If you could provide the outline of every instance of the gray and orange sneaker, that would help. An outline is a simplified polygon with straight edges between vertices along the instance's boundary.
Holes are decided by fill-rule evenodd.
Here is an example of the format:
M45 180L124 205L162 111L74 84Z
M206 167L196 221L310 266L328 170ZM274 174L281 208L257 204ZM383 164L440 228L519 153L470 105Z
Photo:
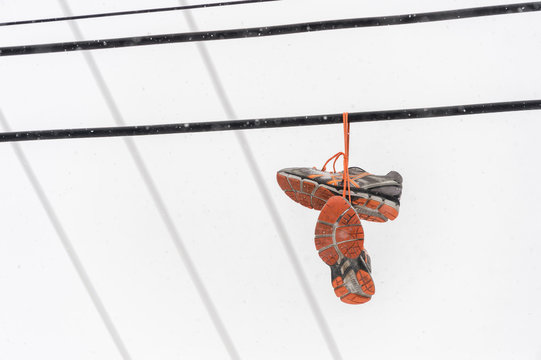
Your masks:
M315 230L315 245L321 259L331 267L331 280L334 291L341 301L350 304L360 304L369 301L375 292L375 288L371 273L371 264L370 259L364 247L364 233L359 216L352 206L343 196L333 196L326 203L320 213Z
M359 215L361 219L376 222L384 222L395 219L398 215L402 190L402 177L398 172L392 171L385 175L373 175L358 167L349 167L351 198L351 203ZM332 172L320 170L313 168L286 168L277 172L277 181L282 190L293 200L309 208L321 210L330 197L342 194L344 184L343 179L343 172Z

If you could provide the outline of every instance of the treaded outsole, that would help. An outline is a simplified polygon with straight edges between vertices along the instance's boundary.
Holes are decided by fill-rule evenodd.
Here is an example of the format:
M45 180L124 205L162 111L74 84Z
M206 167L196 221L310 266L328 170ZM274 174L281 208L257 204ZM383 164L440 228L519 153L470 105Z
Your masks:
M294 201L310 209L321 210L330 197L342 194L333 188L309 179L303 179L300 177L282 172L277 172L277 181L280 187L285 193L289 197ZM351 202L361 219L373 222L383 222L396 219L399 213L399 205L386 199L372 195L352 190Z
M354 259L361 255L364 245L364 231L358 215L348 202L343 197L335 196L328 200L321 212L318 218L315 230L315 245L322 260L328 265L334 265L343 257Z
M321 259L331 267L332 286L336 295L342 301L349 304L359 304L369 301L375 290L374 284L365 262L359 257L363 254L364 244L364 233L359 216L349 203L343 197L335 196L329 199L319 215L315 231L315 246ZM362 262L362 266L355 266L355 262Z
M339 297L342 302L349 304L362 304L367 302L371 300L372 295L375 293L375 289L373 281L370 275L362 270L358 270L356 274L358 284L363 290L363 291L367 296L351 291L348 287L344 281L342 276L338 276L332 280L332 285L336 296ZM366 280L366 277L369 277L369 280Z

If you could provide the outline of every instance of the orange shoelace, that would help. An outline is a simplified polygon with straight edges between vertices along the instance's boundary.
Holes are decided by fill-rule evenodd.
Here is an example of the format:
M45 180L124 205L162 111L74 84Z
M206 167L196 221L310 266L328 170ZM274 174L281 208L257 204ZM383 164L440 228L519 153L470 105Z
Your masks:
M351 203L350 185L349 166L349 144L350 126L348 118L348 114L346 111L343 115L344 141L344 152L339 152L334 155L328 159L320 171L325 171L327 165L330 161L334 159L333 166L333 172L336 173L336 169L335 166L337 161L340 156L343 156L343 197L346 198L346 190L348 193L348 198Z

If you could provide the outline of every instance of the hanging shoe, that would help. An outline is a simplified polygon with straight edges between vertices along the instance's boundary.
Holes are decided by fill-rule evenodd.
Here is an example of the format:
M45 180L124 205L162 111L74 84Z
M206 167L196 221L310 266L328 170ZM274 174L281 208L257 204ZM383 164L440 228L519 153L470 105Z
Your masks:
M349 185L351 197L351 203L359 215L361 219L376 222L384 222L395 219L398 215L402 190L402 177L398 172L392 171L385 175L373 175L358 167L349 167ZM321 210L330 197L342 194L344 189L343 172L333 172L325 171L325 167L321 170L314 168L286 168L277 172L277 181L282 190L293 200L309 208Z
M331 274L332 284L336 295L344 302L352 304L368 302L375 291L374 283L371 276L370 260L364 248L364 233L359 216L351 205L343 196L333 196L327 201L319 215L315 231L315 245L321 259L331 267Z

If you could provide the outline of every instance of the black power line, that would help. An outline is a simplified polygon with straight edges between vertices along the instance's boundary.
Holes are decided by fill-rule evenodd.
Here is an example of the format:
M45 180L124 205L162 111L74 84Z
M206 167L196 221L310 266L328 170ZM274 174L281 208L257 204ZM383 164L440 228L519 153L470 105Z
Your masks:
M161 8L145 9L137 10L123 11L108 13L91 14L63 17L48 18L42 19L29 20L13 21L0 23L0 26L31 24L50 22L74 20L115 16L128 15L162 12L202 8L247 4L263 2L277 1L279 0L240 0L242 1L219 2L215 3L201 4Z
M65 139L107 137L152 135L237 130L245 130L271 128L334 124L342 123L342 114L330 114L326 115L318 115L226 121L151 125L108 127L47 130L9 132L0 133L0 142L10 142L36 140ZM451 106L428 108L421 108L397 110L349 113L349 123L441 117L530 110L541 110L541 100L530 100L528 101L520 101Z
M186 42L220 40L281 35L297 33L342 29L419 23L508 14L541 11L541 2L529 2L527 3L492 6L413 14L364 18L333 20L263 27L197 32L154 35L134 37L70 42L4 47L0 48L0 56L18 55L100 49Z

